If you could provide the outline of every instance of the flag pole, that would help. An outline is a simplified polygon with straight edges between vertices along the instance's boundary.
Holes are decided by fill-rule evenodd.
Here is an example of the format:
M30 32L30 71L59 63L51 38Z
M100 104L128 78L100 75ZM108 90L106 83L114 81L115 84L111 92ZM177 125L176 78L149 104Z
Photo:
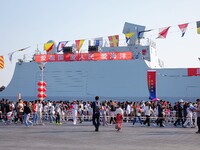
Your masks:
M18 102L21 98L21 93L18 93Z

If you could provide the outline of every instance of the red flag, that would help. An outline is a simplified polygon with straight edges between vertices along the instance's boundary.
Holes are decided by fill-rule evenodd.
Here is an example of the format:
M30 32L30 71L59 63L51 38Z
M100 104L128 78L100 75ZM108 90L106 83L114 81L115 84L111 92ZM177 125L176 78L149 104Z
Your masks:
M112 36L108 36L109 41L110 45L110 47L118 47L119 41L119 35L116 35Z
M184 23L186 24L182 24L178 25L182 33L182 36L180 37L183 37L186 31L188 24L189 23Z
M168 31L170 27L165 27L167 28L160 28L159 30L159 34L157 38L166 38Z
M147 80L149 92L150 96L149 97L149 99L153 100L152 99L156 98L156 71L154 70L148 70L147 73Z

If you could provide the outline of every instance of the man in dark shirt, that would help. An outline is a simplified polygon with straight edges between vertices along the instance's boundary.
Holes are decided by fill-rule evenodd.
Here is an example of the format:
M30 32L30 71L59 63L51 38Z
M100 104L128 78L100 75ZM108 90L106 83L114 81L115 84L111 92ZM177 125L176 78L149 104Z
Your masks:
M95 98L95 101L93 102L91 106L93 110L93 117L92 118L93 124L95 127L95 131L98 132L99 131L100 119L100 106L101 108L99 98L97 95Z
M31 112L31 108L29 107L31 107L31 103L25 101L24 104L24 112L23 110L24 114L24 123L25 127L28 127L33 125L33 123L29 120Z
M157 105L158 111L158 120L157 124L159 125L160 123L160 127L164 127L163 122L164 119L163 116L164 118L163 113L163 108L164 110L163 102L164 101L160 100Z
M183 116L183 103L184 103L182 99L180 101L179 99L177 110L177 119L174 124L175 127L178 125L176 124L181 122L183 126L184 123Z
M4 104L6 115L9 111L10 113L10 108L9 101L7 98L5 105ZM6 120L7 120L7 119L6 118Z
M4 109L4 116L5 124L9 124L10 122L9 123L10 120L8 118L9 114L7 114L11 111L9 101L7 98L4 103L4 107L3 105Z
M2 115L2 119L1 117L2 121L4 121L4 114L5 116L4 111L5 110L4 107L5 103L4 105L4 100L3 97L0 103L0 110Z
M0 103L1 106L2 118L1 118L4 123L5 119L5 100L3 98L1 101L1 105Z

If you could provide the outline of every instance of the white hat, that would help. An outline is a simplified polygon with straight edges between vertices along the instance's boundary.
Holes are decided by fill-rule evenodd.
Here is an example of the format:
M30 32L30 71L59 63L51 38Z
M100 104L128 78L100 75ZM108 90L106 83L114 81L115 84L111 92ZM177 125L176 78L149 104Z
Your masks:
M181 98L179 101L180 103L184 102Z

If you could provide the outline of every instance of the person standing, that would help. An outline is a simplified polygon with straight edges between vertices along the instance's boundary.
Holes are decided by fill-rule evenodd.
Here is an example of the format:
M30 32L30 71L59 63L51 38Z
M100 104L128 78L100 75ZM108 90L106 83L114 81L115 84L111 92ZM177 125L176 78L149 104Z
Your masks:
M107 106L106 102L103 102L102 105L101 109L102 117L103 126L107 126L108 125L107 118Z
M182 127L184 123L183 116L183 105L184 103L182 99L180 99L178 103L177 112L177 117L178 117L174 124L175 128L176 127L178 122L179 124L181 120L182 123Z
M197 123L198 131L195 133L200 134L200 99L195 100L197 101L197 109L195 111L197 115Z
M116 122L115 129L117 129L117 131L120 131L122 127L123 117L123 115L124 113L120 103L118 103L118 107L115 112L116 118Z
M189 103L184 104L188 107L186 109L187 111L186 120L183 125L184 128L189 127L193 127L193 123L192 118L195 107L193 106L191 102Z
M61 121L61 112L60 103L58 102L56 102L55 110L56 122L57 125L61 125L62 124Z
M38 103L38 107L37 111L38 115L38 122L40 125L44 125L42 120L43 118L43 107L42 100L39 100Z
M5 108L4 106L5 112L5 124L10 124L12 122L11 119L12 110L10 104L9 100L7 99L6 98Z
M49 118L49 104L45 102L44 103L43 111L44 113L44 120L48 120Z
M101 109L99 98L97 95L95 98L95 100L92 104L91 107L93 110L93 114L92 118L93 124L95 127L95 131L98 132L99 131L100 119L100 107Z
M134 115L133 124L133 128L135 125L137 117L139 121L139 122L141 125L142 126L143 126L142 121L140 117L142 112L142 110L139 103L137 102L136 101L134 108Z
M73 106L72 110L73 124L76 125L77 121L77 114L78 106L76 101L73 101L72 107Z
M5 100L3 98L1 101L1 109L2 119L1 117L2 121L3 122L5 123L6 117L5 104Z
M128 122L130 118L131 108L130 104L132 103L128 102L127 101L126 108L126 112L125 110L126 114L126 122Z
M28 127L33 125L33 123L29 120L31 112L31 103L29 102L25 102L24 105L24 123L25 127Z
M160 100L157 105L158 112L158 116L157 125L161 124L160 125L160 127L164 127L163 120L164 122L164 114L163 116L164 112L163 113L164 107L163 102L164 101Z
M82 118L83 114L83 111L81 105L79 105L78 108L78 115L79 123L82 123L83 121L83 116Z
M115 124L115 110L116 112L115 102L111 100L110 101L110 124Z
M18 104L17 108L18 110L18 119L20 119L21 123L22 125L23 123L23 113L24 109L23 111L24 107L23 102L20 98Z
M195 103L193 103L193 105L195 109L193 112L192 117L193 124L193 128L196 128L197 124L197 112L194 111L197 109L197 104Z
M153 112L152 107L151 109L151 104L149 101L145 107L144 106L144 111L146 118L145 122L144 120L144 126L147 122L148 127L150 127L150 117Z
M32 106L33 119L33 123L34 125L38 125L38 112L37 114L38 110L38 102L36 99Z
M49 108L49 113L50 123L54 123L55 118L54 114L55 116L55 109L54 105L50 105Z

